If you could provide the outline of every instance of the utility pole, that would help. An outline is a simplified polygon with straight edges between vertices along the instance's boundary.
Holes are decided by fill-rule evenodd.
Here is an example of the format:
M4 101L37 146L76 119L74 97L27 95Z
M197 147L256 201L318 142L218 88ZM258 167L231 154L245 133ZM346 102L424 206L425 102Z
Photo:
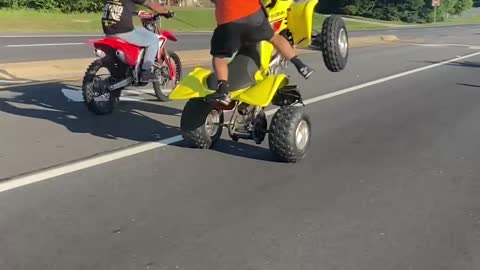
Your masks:
M437 19L437 9L439 5L440 7L440 4L441 0L432 0L432 5L434 8L434 23L436 23Z

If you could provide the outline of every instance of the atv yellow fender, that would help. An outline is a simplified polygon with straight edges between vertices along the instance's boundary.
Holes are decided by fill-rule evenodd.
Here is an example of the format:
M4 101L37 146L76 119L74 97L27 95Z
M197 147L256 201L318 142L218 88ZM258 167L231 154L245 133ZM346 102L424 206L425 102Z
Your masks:
M287 76L283 74L277 75L270 75L255 85L240 93L237 97L235 92L232 93L232 98L248 104L256 106L265 107L270 104L278 89L282 88L288 84L288 80Z
M234 91L230 93L232 99L247 103L251 105L265 107L270 104L278 89L287 85L288 81L287 76L283 74L275 75L268 75L265 79L261 79L259 73L257 73L257 84L251 87ZM169 97L172 100L181 100L205 97L207 95L213 92L213 90L208 89L205 82L212 72L202 68L197 68L189 73L173 90Z
M206 87L206 80L212 72L208 70L201 68L196 68L182 79L175 87L171 93L168 99L175 100L182 100L203 97L214 92Z
M294 42L299 46L309 46L311 43L313 27L313 16L315 7L319 0L309 0L309 1L293 3L287 17L288 22L288 26L293 36Z

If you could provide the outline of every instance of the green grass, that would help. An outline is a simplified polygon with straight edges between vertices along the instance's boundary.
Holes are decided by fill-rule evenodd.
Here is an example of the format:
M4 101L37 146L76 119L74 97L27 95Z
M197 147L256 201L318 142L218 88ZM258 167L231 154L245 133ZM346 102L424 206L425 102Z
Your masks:
M436 24L440 25L452 25L471 24L475 24L480 23L480 16L476 15L474 16L469 16L453 18L448 19L448 21L444 22L440 22Z
M0 32L102 32L100 22L101 14L65 14L53 12L45 12L30 10L0 10ZM213 9L201 8L178 8L174 10L178 19L162 19L162 28L168 29L174 31L210 31L216 26ZM386 27L366 23L352 22L346 22L348 29L355 30L381 29ZM315 13L314 22L314 29L320 30L325 17ZM139 25L139 21L136 17L135 24Z
M349 14L348 18L351 18L361 20L367 22L377 23L381 24L392 25L413 25L415 24L398 21L387 21L370 18L363 17L357 16L350 16Z
M101 14L94 13L84 14L79 13L71 14L65 14L54 12L45 12L30 10L10 10L0 9L0 32L102 32L100 20ZM213 9L185 8L175 9L176 17L180 20L172 19L162 19L162 28L178 31L194 31L211 30L215 25L215 19L213 15ZM139 24L138 18L135 18L135 25Z
M346 26L348 30L376 30L389 28L386 26L378 25L366 23L350 21L345 21ZM318 14L314 14L314 22L313 29L317 31L321 31L322 27L322 25L326 17L322 15Z
M65 14L54 12L45 12L30 10L10 10L0 9L0 32L102 32L100 21L101 14ZM213 9L203 8L176 8L175 11L177 15L175 19L162 19L162 27L174 31L210 31L216 26ZM434 24L409 24L398 22L389 22L358 17L353 18L366 21L364 22L350 21L346 20L346 25L349 30L365 30L384 29L389 28L388 24L392 24L418 26L431 26ZM456 25L480 23L480 16L470 16L466 17L451 18L448 22L440 22L435 25ZM319 14L314 14L314 30L320 31L325 17ZM384 23L388 25L373 24L368 22ZM138 18L135 18L135 25L139 24Z
M398 26L421 27L442 26L455 25L476 24L480 23L480 15L474 15L472 16L467 16L451 17L446 21L442 21L435 23L426 23L420 24L412 23L408 23L397 21L385 21L367 18L355 16L350 16L348 17L360 20L365 21L365 23L372 22L376 23L385 24L385 28L389 28L389 26ZM375 27L380 25L372 25Z

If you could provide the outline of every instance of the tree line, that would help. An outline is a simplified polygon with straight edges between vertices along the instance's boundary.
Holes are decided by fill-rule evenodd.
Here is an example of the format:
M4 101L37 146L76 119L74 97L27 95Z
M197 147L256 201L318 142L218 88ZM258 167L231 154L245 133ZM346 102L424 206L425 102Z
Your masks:
M401 21L411 23L419 23L432 22L434 18L434 9L432 5L432 0L320 0L316 10L320 13L330 13L360 16L382 20L395 21ZM437 19L441 21L452 15L459 15L464 11L473 7L473 0L442 0L437 12Z
M396 21L400 21L412 23L417 23L432 22L434 15L432 4L432 0L320 0L315 10L320 13L331 14L333 13L338 14L361 16L383 20ZM39 10L58 11L67 13L74 12L101 12L104 0L0 0L0 8L16 8L20 9L27 8ZM459 15L464 11L471 8L473 4L473 0L441 0L441 4L437 12L437 16L438 20L442 20L451 15ZM240 5L242 0L238 0Z
M0 8L4 8L23 9L27 8L30 9L50 11L58 11L66 13L81 12L98 12L102 10L104 4L104 0L0 0Z

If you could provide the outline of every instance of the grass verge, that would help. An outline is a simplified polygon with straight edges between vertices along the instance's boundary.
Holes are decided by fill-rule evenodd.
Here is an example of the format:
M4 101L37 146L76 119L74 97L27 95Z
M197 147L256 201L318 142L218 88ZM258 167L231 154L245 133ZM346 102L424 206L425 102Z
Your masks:
M58 12L46 12L31 10L12 10L0 9L0 32L101 32L101 13L92 13L84 14L80 13L66 14ZM174 19L162 19L162 28L178 31L194 31L211 30L215 25L215 20L213 16L213 10L205 8L183 8L179 9L173 9L176 13L178 20ZM139 25L139 20L135 16L135 24Z
M100 21L101 14L97 13L83 14L79 13L69 14L65 14L57 12L46 12L31 10L20 10L0 9L0 32L102 32ZM214 10L210 8L173 8L177 15L175 19L163 19L162 23L162 27L173 31L211 31L215 26ZM450 25L473 24L480 23L480 16L469 16L465 17L452 18L447 22L442 22L435 24L410 24L395 22L389 22L363 18L359 17L350 17L358 20L352 21L346 19L346 25L349 30L375 30L388 28L393 24L423 27L438 25ZM314 30L320 30L325 17L319 14L314 14ZM135 25L139 24L138 18L135 18Z
M0 32L97 32L101 32L100 18L102 14L81 14L77 13L71 14L66 14L54 12L44 12L32 10L10 10L0 9ZM172 19L162 19L162 27L174 31L211 31L215 26L215 21L213 9L205 8L173 8L176 13L176 18ZM385 26L373 25L368 23L354 22L347 21L346 23L349 30L357 30L380 29L386 28ZM315 14L314 21L314 29L321 29L325 17L319 14ZM139 20L135 17L135 24L139 25Z

